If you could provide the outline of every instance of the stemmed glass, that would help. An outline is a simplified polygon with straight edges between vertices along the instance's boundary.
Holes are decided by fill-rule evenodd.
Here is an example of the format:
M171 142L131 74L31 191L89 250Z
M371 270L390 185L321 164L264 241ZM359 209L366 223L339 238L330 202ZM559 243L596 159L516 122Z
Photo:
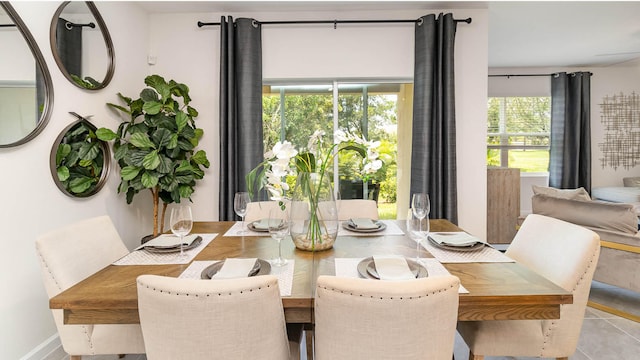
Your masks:
M419 233L421 237L423 236L422 223L424 218L429 214L430 210L430 202L428 194L424 193L414 193L412 199L412 205L411 207L413 216L419 220ZM418 251L420 251L420 240L418 240ZM427 219L427 232L429 231L428 226L429 223Z
M424 220L419 219L414 216L412 209L409 209L407 216L406 222L406 226L409 237L417 243L417 250L416 261L420 263L421 242L428 236L429 228L429 222L427 218L424 227L422 223Z
M269 232L272 238L278 242L278 258L271 261L274 266L282 266L287 265L288 261L282 257L281 246L281 242L284 238L289 232L289 218L287 210L277 207L269 211L268 226Z
M247 206L250 201L249 192L236 192L234 199L234 210L237 215L241 217L242 221L241 229L240 234L246 234L244 223L244 218L247 212Z
M184 244L184 236L188 235L192 229L193 222L191 208L187 205L179 205L172 208L170 218L171 230L173 234L180 237L180 253L177 258L183 259L186 258L186 255L183 248Z

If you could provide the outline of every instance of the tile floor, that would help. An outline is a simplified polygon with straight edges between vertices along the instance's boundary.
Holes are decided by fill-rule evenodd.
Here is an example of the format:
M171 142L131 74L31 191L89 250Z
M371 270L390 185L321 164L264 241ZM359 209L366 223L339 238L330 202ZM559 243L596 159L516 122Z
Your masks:
M629 320L595 309L587 307L577 350L570 360L634 360L640 358L640 323ZM468 360L468 348L460 336L456 336L454 352L455 360ZM82 360L118 360L117 356L86 356ZM593 288L598 288L599 300L606 299L606 287L594 282ZM534 358L512 357L486 357L485 360L528 360ZM628 305L640 312L640 298L628 298ZM123 360L147 360L145 355L127 355ZM610 297L617 302L618 297L615 293ZM69 360L67 355L59 360ZM302 352L304 360L306 360L304 352Z

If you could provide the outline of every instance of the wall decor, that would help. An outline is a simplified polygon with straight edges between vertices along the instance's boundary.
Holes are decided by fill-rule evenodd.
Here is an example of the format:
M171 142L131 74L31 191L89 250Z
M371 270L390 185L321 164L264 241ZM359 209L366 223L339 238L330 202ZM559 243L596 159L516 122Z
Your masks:
M114 73L114 50L112 40L102 16L93 2L74 2L66 1L60 5L53 17L50 27L50 42L53 55L59 68L65 77L73 84L83 89L90 90L102 89L108 85Z
M108 175L110 160L110 154L108 144L98 139L95 133L97 129L90 121L74 112L69 113L79 119L63 129L53 144L50 155L50 168L55 183L62 192L71 197L88 197L95 194L103 187Z
M0 57L0 148L19 146L36 137L44 128L48 122L53 104L53 89L51 77L45 61L36 42L26 26L14 8L7 2L2 1L0 5Z
M601 122L604 127L604 142L598 144L602 154L600 160L602 168L609 167L615 169L622 167L627 170L640 164L640 94L633 92L629 95L622 93L610 96L605 96L601 104Z

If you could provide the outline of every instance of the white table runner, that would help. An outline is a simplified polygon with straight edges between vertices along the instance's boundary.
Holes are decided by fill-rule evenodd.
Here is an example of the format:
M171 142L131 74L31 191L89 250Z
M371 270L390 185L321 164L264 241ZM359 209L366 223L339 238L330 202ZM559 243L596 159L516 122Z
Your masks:
M114 262L113 265L152 265L175 264L186 264L193 260L218 234L214 233L207 234L194 234L202 237L202 241L200 245L194 248L183 251L187 256L184 258L178 258L179 252L171 253L152 253L142 249L133 251L125 256Z
M284 266L274 266L272 265L270 274L276 276L277 276L281 296L291 296L295 261L292 259L288 259L288 263ZM203 269L221 260L212 260L210 261L194 261L183 271L179 278L194 279L201 279L201 274Z
M503 253L489 246L486 246L480 250L474 251L459 251L447 250L439 248L430 243L429 240L422 240L421 245L439 261L443 263L470 263L493 262L514 262L514 260L510 258Z
M358 263L364 259L362 258L335 258L335 270L336 276L347 277L360 278L357 269ZM423 258L419 260L427 270L429 277L451 275L448 271L437 259L431 258ZM461 284L459 288L459 293L470 293Z

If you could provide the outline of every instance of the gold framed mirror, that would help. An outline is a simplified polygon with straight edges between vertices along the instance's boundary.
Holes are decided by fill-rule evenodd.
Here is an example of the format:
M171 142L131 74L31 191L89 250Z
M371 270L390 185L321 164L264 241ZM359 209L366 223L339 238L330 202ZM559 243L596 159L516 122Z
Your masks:
M19 146L31 140L41 132L49 121L53 104L53 89L51 77L43 57L33 37L13 7L7 2L2 1L0 5L0 53L5 55L0 57L0 148Z
M110 167L110 153L108 144L98 139L95 134L97 128L87 119L73 112L69 113L79 119L63 129L53 144L50 155L50 168L55 184L65 194L71 197L88 197L97 193L105 185Z
M73 85L86 90L98 90L107 86L111 80L114 72L114 50L112 40L105 23L95 4L90 1L84 2L66 1L59 6L52 19L50 30L50 43L54 58L61 72Z

